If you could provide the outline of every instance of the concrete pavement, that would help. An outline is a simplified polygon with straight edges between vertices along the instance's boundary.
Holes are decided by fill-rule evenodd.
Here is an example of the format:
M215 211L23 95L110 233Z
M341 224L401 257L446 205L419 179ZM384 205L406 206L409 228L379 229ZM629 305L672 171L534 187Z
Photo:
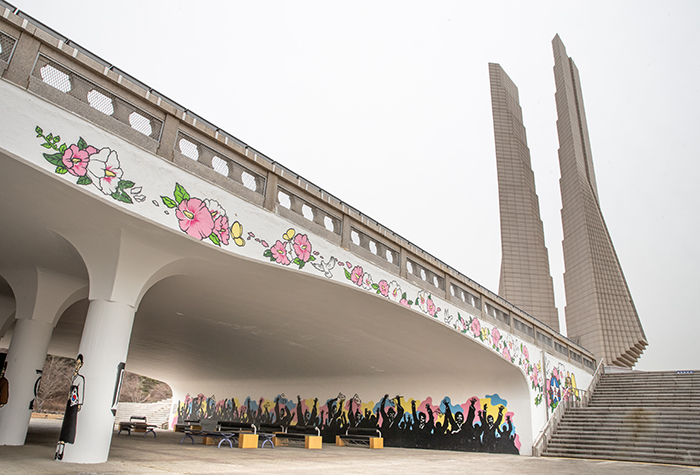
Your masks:
M32 419L26 444L20 447L0 446L0 474L27 475L62 475L66 474L87 475L134 475L283 474L403 474L476 474L559 475L566 474L589 475L609 474L622 475L657 475L700 474L700 468L664 465L587 460L543 458L411 449L386 448L381 450L325 445L322 450L308 450L292 447L285 447L245 450L203 445L179 444L182 435L166 431L158 431L156 440L151 436L144 437L140 434L114 435L108 462L100 464L71 464L52 461L61 421Z

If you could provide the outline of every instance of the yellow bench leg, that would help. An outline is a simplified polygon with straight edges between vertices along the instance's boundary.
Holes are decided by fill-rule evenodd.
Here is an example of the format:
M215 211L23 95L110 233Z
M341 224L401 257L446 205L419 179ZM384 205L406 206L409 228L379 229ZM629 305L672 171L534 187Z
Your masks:
M242 449L254 448L258 448L258 434L240 433L239 436L239 442L238 447Z
M322 437L320 436L306 436L305 439L305 448L308 449L321 449L322 447Z
M369 439L370 443L370 449L381 449L384 447L383 444L383 438L378 437L374 437Z

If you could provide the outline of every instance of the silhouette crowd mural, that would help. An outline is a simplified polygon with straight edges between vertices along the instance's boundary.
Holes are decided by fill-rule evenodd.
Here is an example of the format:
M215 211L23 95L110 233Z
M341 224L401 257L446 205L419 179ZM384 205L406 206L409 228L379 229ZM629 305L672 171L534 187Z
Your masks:
M264 398L254 399L248 397L243 400L232 398L217 400L215 396L207 397L202 394L192 397L188 394L183 401L178 402L177 423L198 420L204 425L214 425L220 421L278 425L286 428L291 425L319 427L325 443L334 443L336 434L343 434L349 427L376 428L381 431L385 446L466 451L519 454L521 444L515 427L514 414L507 409L507 401L494 394L483 398L473 397L462 403L454 402L447 396L435 402L429 397L422 401L397 395L391 398L387 393L377 401L363 402L357 394L349 398L341 394L324 402L317 399L287 398L283 393L270 400Z

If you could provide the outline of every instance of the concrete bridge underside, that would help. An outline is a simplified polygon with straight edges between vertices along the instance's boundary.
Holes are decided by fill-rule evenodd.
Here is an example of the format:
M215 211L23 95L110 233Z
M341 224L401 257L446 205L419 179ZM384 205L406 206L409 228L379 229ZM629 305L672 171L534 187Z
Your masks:
M0 151L0 195L4 204L0 208L0 268L31 266L89 282L91 278L83 256L65 236L106 241L124 233L152 247L153 251L178 257L164 275L154 277L138 305L128 351L127 370L169 382L177 396L201 391L219 398L250 395L272 397L284 391L289 396L347 393L379 398L385 393L440 398L447 395L464 400L477 394L496 393L509 398L509 409L516 411L522 435L531 433L528 383L520 370L493 352L424 315L374 295L321 278L240 257L142 219L59 179ZM89 300L84 298L69 306L57 323L48 349L51 354L75 357L78 351ZM12 288L0 278L0 298L12 299ZM13 332L11 326L1 344L6 345Z

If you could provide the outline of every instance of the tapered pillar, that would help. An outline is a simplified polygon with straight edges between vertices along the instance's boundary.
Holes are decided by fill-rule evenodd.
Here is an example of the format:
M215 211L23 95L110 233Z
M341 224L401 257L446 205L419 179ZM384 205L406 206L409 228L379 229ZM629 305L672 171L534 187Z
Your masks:
M0 408L0 445L23 445L25 440L32 411L31 404L34 398L35 384L43 367L53 329L61 315L68 306L87 295L86 282L39 268L24 268L2 269L2 273L12 288L16 303L16 320L7 358L7 368L5 376L9 383L10 392L7 404Z
M554 298L553 282L550 273L548 251L545 245L543 224L540 217L539 204L519 99L518 89L499 64L490 63L489 67L499 190L502 254L499 292L501 296L555 330L559 331L559 320Z
M7 368L5 376L9 383L9 396L7 404L0 408L0 445L11 445L15 446L24 444L31 413L30 404L34 397L34 386L38 377L37 370L43 368L49 343L53 330L53 324L29 319L18 319L15 324L13 335L7 357Z
M13 296L6 296L0 295L0 340L4 337L7 331L14 322L15 318L16 304ZM0 278L0 285L3 284Z
M135 313L141 299L150 286L162 278L183 272L177 264L181 256L167 253L143 238L122 229L84 229L79 232L72 230L59 233L73 244L84 259L90 278L89 306L79 348L78 361L67 400L67 408L56 449L55 458L63 462L86 463L101 463L107 460L111 444L115 412L121 373L125 366Z
M82 357L82 365L74 375L66 413L57 450L58 458L68 462L93 463L104 462L108 456L113 432L114 414L111 409L117 398L118 385L121 376L122 364L126 361L135 311L134 307L128 304L103 300L92 300L89 306L79 352ZM65 443L74 445L70 450L65 451Z
M579 73L574 61L568 55L560 38L557 34L552 42L555 61L554 70L556 85L557 127L559 142L558 152L561 172L560 186L562 201L563 251L565 268L564 279L567 306L565 310L568 337L593 352L598 360L605 358L607 364L631 368L635 365L648 343L601 209L596 182Z

